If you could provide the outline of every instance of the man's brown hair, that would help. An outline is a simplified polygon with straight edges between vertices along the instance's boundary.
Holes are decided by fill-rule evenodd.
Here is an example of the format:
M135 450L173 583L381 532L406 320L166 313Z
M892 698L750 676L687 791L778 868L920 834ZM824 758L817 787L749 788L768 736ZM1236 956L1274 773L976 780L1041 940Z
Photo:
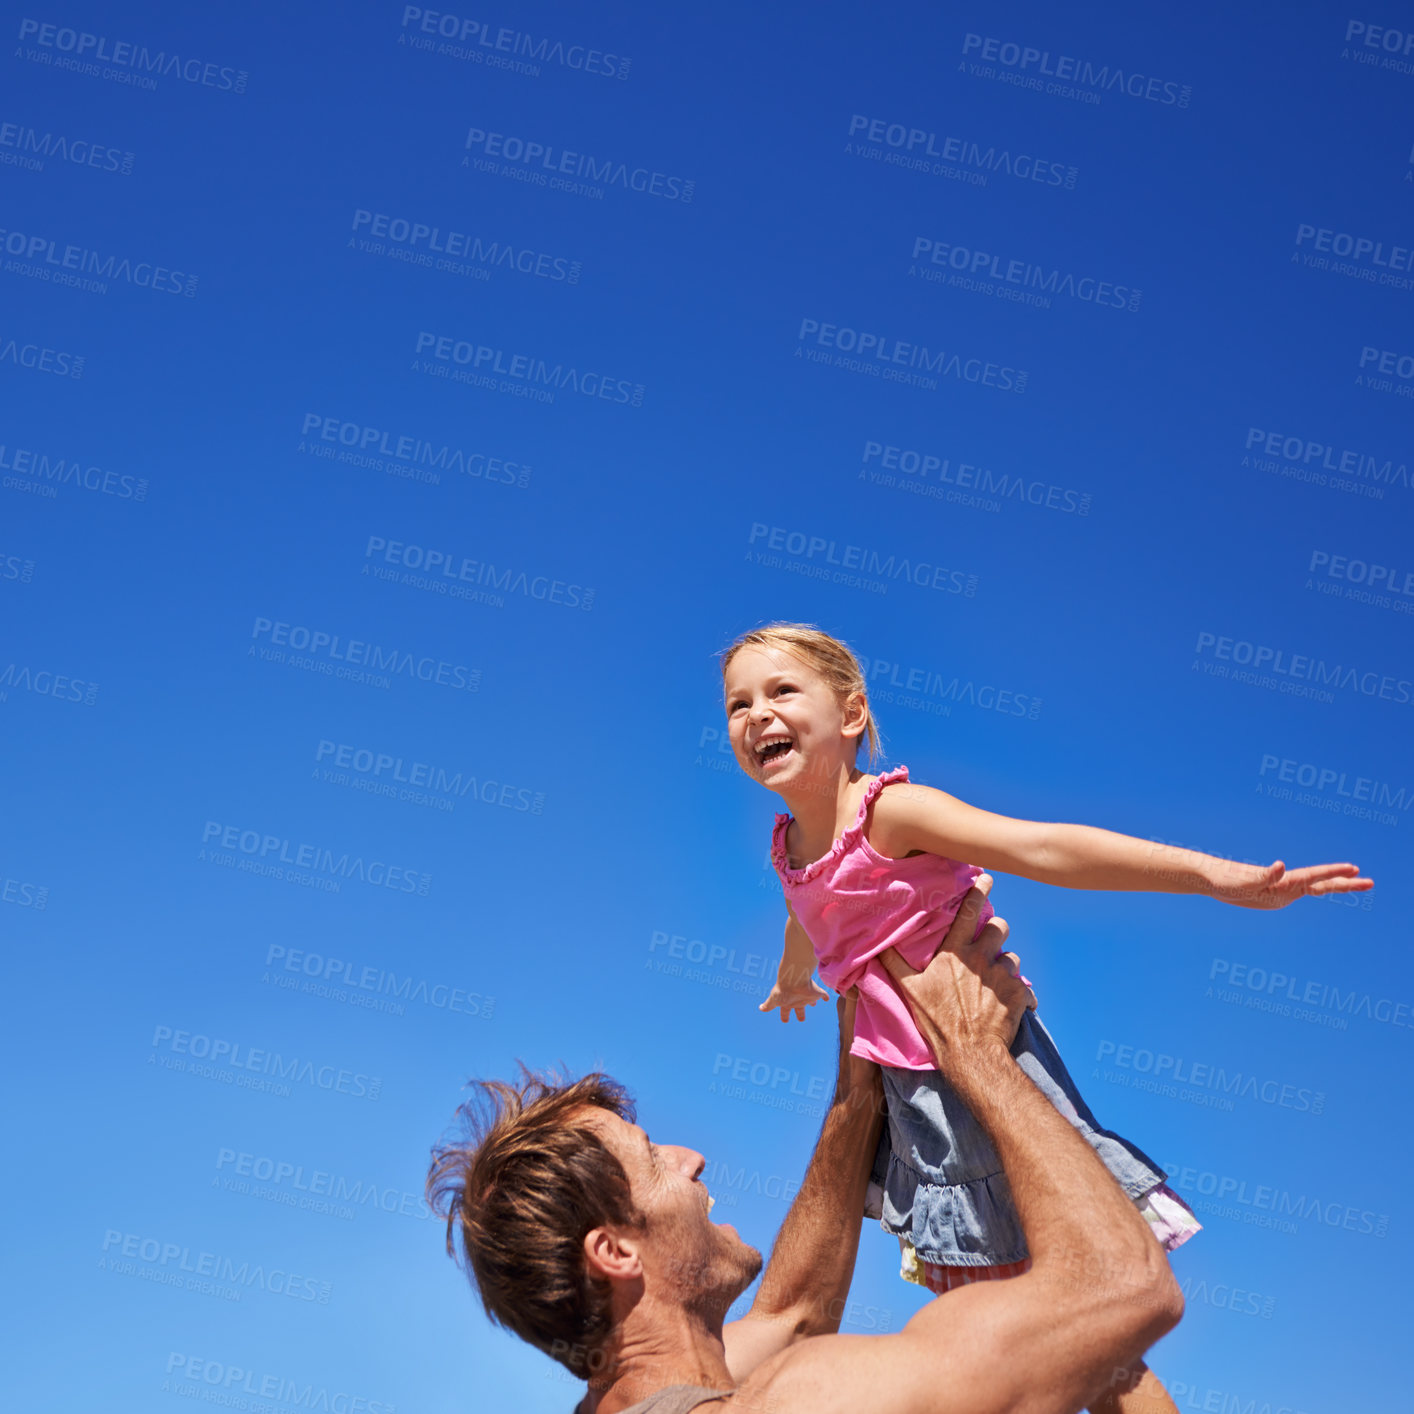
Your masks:
M455 1258L459 1231L464 1263L489 1317L583 1377L598 1364L595 1358L612 1328L609 1283L588 1273L583 1248L584 1235L599 1225L642 1227L643 1219L633 1203L629 1179L618 1159L591 1128L576 1121L576 1112L598 1107L632 1123L635 1112L629 1093L609 1076L595 1071L575 1081L531 1073L523 1066L519 1085L497 1080L471 1082L473 1097L458 1109L462 1138L434 1147L426 1191L434 1212L446 1218L446 1251Z

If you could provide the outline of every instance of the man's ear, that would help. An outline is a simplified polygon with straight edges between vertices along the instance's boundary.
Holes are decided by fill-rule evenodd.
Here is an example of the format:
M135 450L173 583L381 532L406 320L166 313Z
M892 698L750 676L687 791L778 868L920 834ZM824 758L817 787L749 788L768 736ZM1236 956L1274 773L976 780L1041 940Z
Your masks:
M633 1237L609 1227L595 1227L585 1235L583 1244L588 1273L606 1279L629 1279L641 1277L643 1273L642 1261L637 1242Z

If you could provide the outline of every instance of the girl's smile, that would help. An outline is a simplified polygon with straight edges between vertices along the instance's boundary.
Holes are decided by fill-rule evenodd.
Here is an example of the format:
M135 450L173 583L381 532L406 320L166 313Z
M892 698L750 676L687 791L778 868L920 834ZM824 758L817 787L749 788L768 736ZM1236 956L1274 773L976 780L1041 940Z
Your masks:
M784 763L795 751L795 743L790 734L779 730L771 730L758 737L753 748L763 776L773 773L772 768Z

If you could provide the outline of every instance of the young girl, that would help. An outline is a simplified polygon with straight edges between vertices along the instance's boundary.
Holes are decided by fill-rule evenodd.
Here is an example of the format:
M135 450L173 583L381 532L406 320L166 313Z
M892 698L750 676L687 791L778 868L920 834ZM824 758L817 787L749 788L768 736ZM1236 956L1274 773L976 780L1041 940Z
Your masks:
M879 742L860 666L846 645L809 625L778 623L741 635L722 656L725 702L733 753L747 775L781 796L791 813L777 815L771 851L789 912L777 982L760 1010L780 1009L782 1022L829 995L811 981L814 970L836 991L858 990L853 1052L880 1065L889 1111L867 1212L900 1239L904 1276L939 1293L972 1280L1015 1276L1029 1266L1024 1237L999 1160L984 1132L938 1074L925 1044L879 955L890 947L920 970L936 951L966 893L985 867L1073 888L1201 893L1246 907L1276 908L1301 897L1371 888L1350 863L1286 871L1281 863L1258 868L1082 825L1022 821L982 811L936 789L910 783L906 766L871 776L856 767L858 748L867 740L871 764ZM1164 1185L1165 1173L1135 1145L1097 1124L1035 1012L1026 1012L1012 1050L1022 1068L1089 1142L1171 1252L1201 1227L1186 1204ZM1173 1409L1161 1385L1141 1365L1128 1391L1101 1408Z

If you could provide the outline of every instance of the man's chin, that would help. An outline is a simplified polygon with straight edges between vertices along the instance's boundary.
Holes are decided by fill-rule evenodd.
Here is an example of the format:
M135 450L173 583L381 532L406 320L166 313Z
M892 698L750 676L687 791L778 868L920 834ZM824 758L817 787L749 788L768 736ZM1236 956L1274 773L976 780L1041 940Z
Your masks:
M757 1249L741 1243L732 1254L733 1266L732 1279L723 1282L719 1288L720 1307L719 1312L723 1319L731 1308L751 1286L759 1275L764 1265L762 1255Z
M756 1278L762 1270L764 1263L761 1252L743 1241L738 1237L737 1241L738 1245L736 1255L741 1273L741 1291L745 1290Z
M738 1295L750 1285L760 1273L764 1265L762 1252L744 1241L732 1224L713 1224L719 1239L719 1246L724 1252L724 1260L730 1264L735 1281L739 1284Z
M748 1247L747 1251L750 1259L749 1274L744 1285L749 1286L760 1274L764 1265L762 1254L758 1249Z

